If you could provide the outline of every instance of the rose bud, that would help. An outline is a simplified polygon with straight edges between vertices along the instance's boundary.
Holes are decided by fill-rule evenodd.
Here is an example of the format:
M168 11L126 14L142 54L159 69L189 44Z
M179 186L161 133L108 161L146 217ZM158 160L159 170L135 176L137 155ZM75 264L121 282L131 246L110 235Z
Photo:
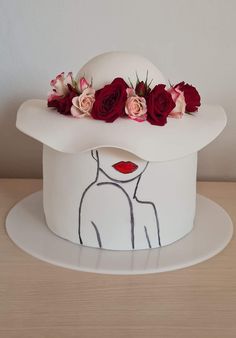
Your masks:
M136 94L141 97L145 97L148 93L147 87L145 83L142 81L140 82L136 85L135 90Z

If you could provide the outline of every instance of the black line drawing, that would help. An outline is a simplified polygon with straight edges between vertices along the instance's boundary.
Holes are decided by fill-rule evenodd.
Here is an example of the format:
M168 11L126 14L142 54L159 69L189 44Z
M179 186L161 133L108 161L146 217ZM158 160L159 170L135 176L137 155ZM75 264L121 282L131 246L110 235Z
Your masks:
M147 230L146 226L144 226L146 238L148 243L149 248L151 248L151 244L150 241Z
M141 200L137 197L137 193L139 185L142 175L145 171L147 167L149 162L147 162L143 170L137 175L130 179L124 180L120 180L116 178L111 177L104 169L100 167L99 150L92 150L91 153L92 158L97 162L97 167L95 179L89 184L82 194L79 206L78 223L78 230L79 240L80 244L86 245L87 240L86 237L86 228L89 224L83 224L82 219L83 212L88 212L88 210L82 211L87 208L84 205L84 200L87 195L93 187L100 187L105 186L118 188L124 195L127 202L128 207L130 216L129 227L130 225L130 243L131 249L135 249L135 232L137 224L137 220L135 219L134 208L134 204L138 204L147 205L151 206L153 213L155 221L155 225L156 239L152 236L150 237L148 224L143 225L143 235L147 244L147 248L161 246L160 231L158 216L156 207L154 203L150 201L146 201ZM103 235L101 231L101 224L97 223L96 219L90 219L90 224L94 232L98 247L103 249ZM128 184L136 179L137 181L132 194L128 193L126 188ZM102 181L98 178L102 175ZM84 230L82 236L82 229Z
M102 244L100 235L97 227L93 221L91 221L91 223L93 226L95 230L97 238L98 243L100 248L102 248Z
M148 204L152 206L155 214L156 225L158 241L160 247L161 246L160 235L160 231L159 222L158 218L157 211L156 207L154 203L150 201L142 201L138 199L136 195L138 187L138 186L141 178L141 174L138 180L134 193L133 198L138 202L142 204ZM145 230L145 234L146 232L148 230Z
M108 184L113 185L122 190L127 198L129 205L130 211L130 215L131 233L131 237L132 249L134 249L134 221L133 206L130 198L128 194L125 190L125 189L120 186L119 184L111 182L102 182L97 184L98 186L103 185L104 185Z
M99 175L99 157L97 160L98 164L97 162L97 168L95 180L85 189L82 195L79 208L79 236L80 244L84 244L83 243L80 232L81 226L81 212L82 204L84 197L86 193L89 189L91 187L96 183ZM92 151L91 154L94 159Z

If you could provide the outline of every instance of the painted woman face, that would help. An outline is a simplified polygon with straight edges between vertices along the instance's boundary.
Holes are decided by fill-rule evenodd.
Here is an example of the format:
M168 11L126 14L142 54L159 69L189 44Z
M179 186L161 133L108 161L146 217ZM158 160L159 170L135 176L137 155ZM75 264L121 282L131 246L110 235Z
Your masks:
M131 153L120 149L114 148L99 148L97 152L99 160L99 167L102 172L111 179L123 182L135 179L138 176L146 169L148 162L141 159ZM95 150L93 153L95 154Z

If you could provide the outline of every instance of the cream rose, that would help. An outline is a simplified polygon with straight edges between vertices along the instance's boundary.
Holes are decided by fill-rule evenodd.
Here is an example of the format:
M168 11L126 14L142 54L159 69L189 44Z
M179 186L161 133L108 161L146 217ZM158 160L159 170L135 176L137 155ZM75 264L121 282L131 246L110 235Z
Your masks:
M135 90L131 88L129 88L126 90L127 94L127 98L125 106L125 113L132 119L136 121L141 122L145 121L147 116L147 110L146 101L144 97L141 97L135 94Z
M186 104L184 96L184 93L178 89L173 87L171 87L168 91L171 95L173 100L175 103L175 107L170 113L168 116L169 117L178 118L182 118L182 117L185 112L186 108Z
M81 95L74 97L72 100L71 114L75 117L78 118L86 116L90 116L91 111L95 100L95 91L93 88L89 87L85 89L84 90Z

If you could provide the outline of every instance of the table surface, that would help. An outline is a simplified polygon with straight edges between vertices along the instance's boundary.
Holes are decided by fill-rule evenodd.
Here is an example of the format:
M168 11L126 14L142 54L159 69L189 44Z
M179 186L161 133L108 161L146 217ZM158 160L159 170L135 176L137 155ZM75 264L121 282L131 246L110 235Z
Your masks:
M40 261L22 251L11 242L6 233L4 224L7 213L14 204L28 194L41 189L43 181L30 179L0 179L0 186L0 338L6 338L10 337L29 338L41 337L45 338L96 337L138 337L147 338L151 337L204 338L221 338L236 337L236 250L235 235L225 250L210 260L186 269L157 274L129 276L120 276L102 275L75 271L62 268ZM235 224L236 218L236 183L224 182L198 182L198 192L212 199L224 207Z

